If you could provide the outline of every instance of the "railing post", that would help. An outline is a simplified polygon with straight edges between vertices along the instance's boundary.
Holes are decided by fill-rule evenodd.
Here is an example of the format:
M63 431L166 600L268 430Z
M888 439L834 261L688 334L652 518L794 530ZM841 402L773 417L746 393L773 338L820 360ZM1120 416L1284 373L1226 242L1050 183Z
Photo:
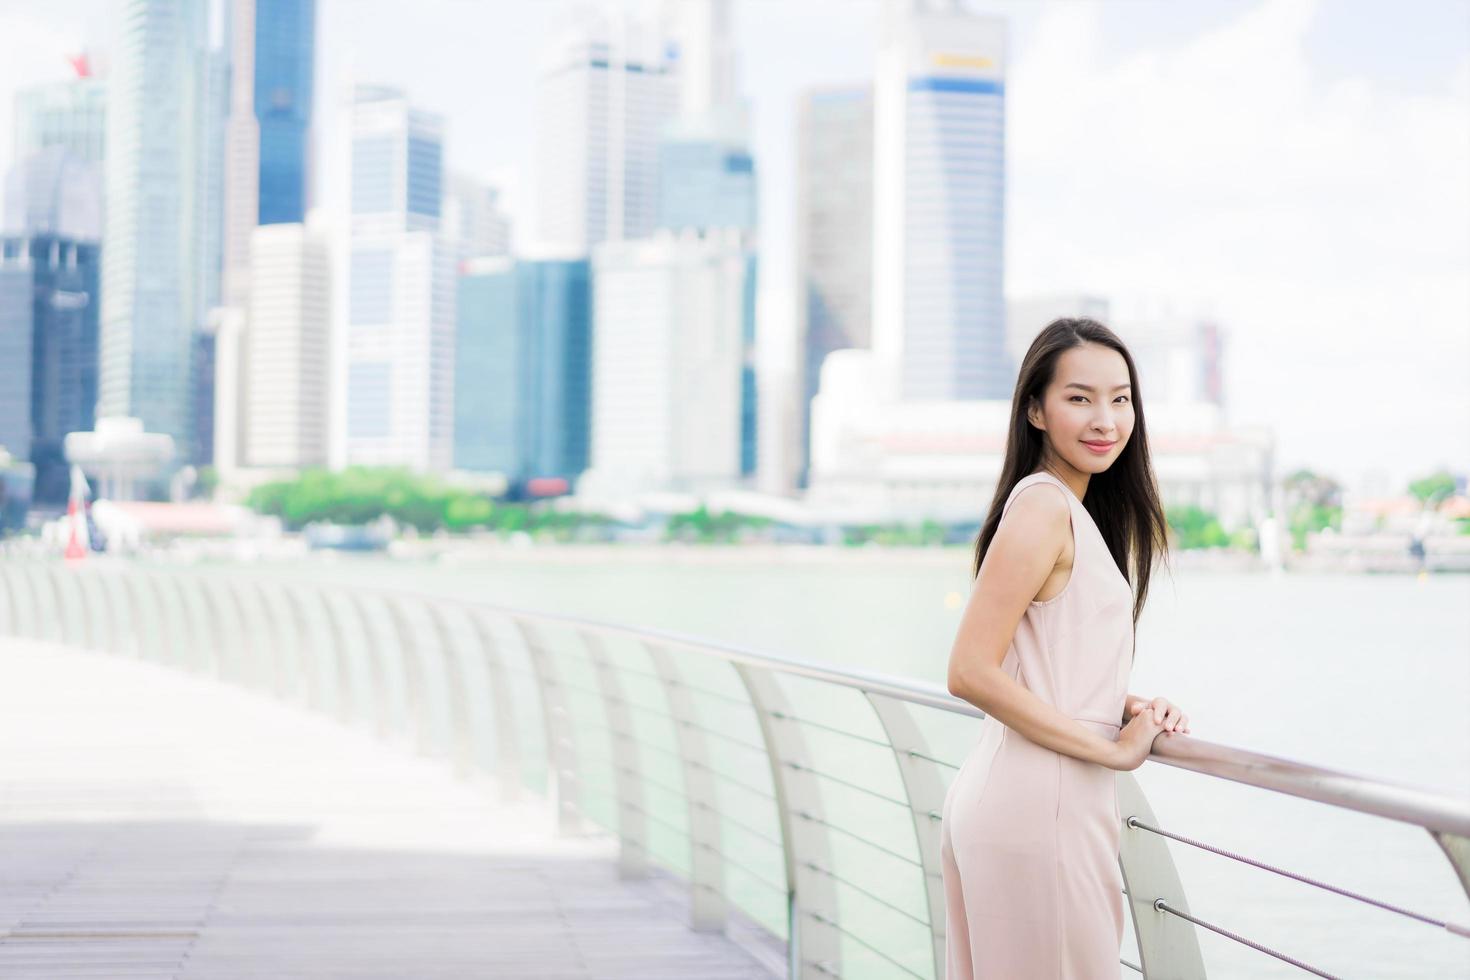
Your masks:
M50 587L55 613L55 626L54 641L61 644L71 644L68 627L67 603L64 597L60 568L55 562L39 566Z
M414 727L413 741L419 754L431 755L433 747L433 729L422 645L408 622L403 606L404 600L390 596L386 601L398 640L405 680L407 703Z
M269 678L268 691L283 702L291 702L296 694L291 660L283 632L284 623L280 620L271 598L272 588L264 580L256 579L250 582L264 616L263 622L269 632Z
M180 573L171 571L163 574L175 598L174 606L179 615L179 621L183 628L182 646L183 658L178 665L184 669L198 673L207 673L203 666L205 654L203 649L207 642L207 637L199 627L195 615L194 604L189 601L187 590L187 579Z
M573 727L554 654L547 647L538 629L522 618L516 616L513 621L523 638L536 679L540 696L550 772L548 786L556 816L558 833L565 836L582 834L584 828L581 814L580 777Z
M0 563L0 594L4 597L5 612L3 621L3 632L7 635L14 637L19 637L17 614L17 606L10 580L10 572L7 563Z
M373 629L365 597L353 590L347 589L344 594L357 617L368 650L369 672L375 690L377 705L377 733L380 738L387 738L392 729L393 715L393 700L387 673L387 654L378 635Z
M1135 777L1130 772L1118 772L1116 781L1119 810L1122 816L1119 861L1129 900L1143 975L1147 980L1203 980L1206 975L1194 923L1155 907L1155 902L1162 899L1172 907L1188 913L1189 909L1184 889L1164 838L1150 832L1129 826L1130 817L1155 826L1159 825Z
M179 666L176 650L179 641L177 632L174 628L174 618L169 612L170 605L163 591L162 573L154 571L138 572L147 584L155 613L159 654L155 662L169 666Z
M121 585L129 600L130 620L132 624L132 634L135 640L130 652L133 657L140 660L151 659L148 653L156 648L160 629L156 607L151 589L144 589L140 578L143 574L136 571L122 572L119 577Z
M707 743L698 714L689 690L683 683L674 660L665 649L654 644L645 643L653 665L660 679L675 724L688 812L691 878L691 925L697 931L724 931L728 917L728 903L726 899L718 803Z
M248 611L245 597L244 582L241 578L227 577L220 581L235 610L242 642L240 648L245 654L239 661L240 672L239 682L248 689L264 689L269 685L263 674L263 658L261 651L262 630L256 628Z
M214 632L210 628L210 612L202 605L203 593L200 574L196 572L192 574L174 574L173 581L190 630L194 671L205 676L217 676L219 672L218 659L220 655Z
M93 566L83 573L84 588L90 595L89 605L96 610L92 640L95 649L115 653L118 638L123 629L112 591L108 586L109 575L103 570Z
M353 719L353 680L347 668L347 639L343 634L343 627L326 596L326 592L314 586L306 586L301 592L301 601L305 602L309 594L320 614L319 619L326 628L326 663L331 663L332 676L335 690L332 694L332 716L344 724L350 724Z
M810 770L810 758L798 728L793 725L778 731L772 723L772 713L793 714L778 681L764 668L734 664L755 710L770 767L782 837L788 893L788 974L794 980L807 980L842 975L840 936L829 923L837 919L835 886L829 877L814 870L812 862L825 869L833 866L820 789ZM786 762L795 763L802 768L794 768Z
M45 620L40 584L37 579L34 562L26 561L16 568L17 580L30 600L22 605L26 609L27 637L36 640L44 640Z
M23 634L21 615L21 605L16 594L16 586L13 580L15 566L11 563L0 563L0 590L4 593L6 606L5 630L8 635L19 639Z
M197 581L213 624L212 633L216 647L216 670L218 679L227 682L240 683L240 658L239 653L243 624L236 625L242 628L230 629L225 616L218 578L201 576Z
M78 565L68 563L52 567L59 583L64 579L66 583L65 591L71 594L63 603L63 616L73 627L72 635L65 637L65 642L82 649L93 649L95 630L89 598L82 581L86 571Z
M1470 838L1443 831L1429 831L1452 865L1464 890L1470 897Z
M323 688L318 662L319 653L312 639L310 630L298 588L292 587L281 590L290 619L293 642L292 649L295 673L298 679L298 696L309 710L322 712L324 703Z
M947 787L927 757L933 757L928 745L904 702L882 695L865 692L893 751L909 805L921 864L933 945L935 977L942 977L945 970L946 917L940 846L940 822Z
M444 684L451 736L451 756L456 774L464 778L472 771L474 762L474 747L468 700L468 689L461 662L459 646L455 642L447 621L445 608L436 602L427 602L427 611L436 635L443 665Z
M335 717L344 724L351 724L359 717L366 719L370 716L370 711L356 706L354 680L357 671L349 669L348 644L339 613L332 603L331 596L326 590L312 587L309 591L321 610L329 634L336 671L337 699ZM371 682L365 684L371 697Z
M502 801L512 801L520 799L522 795L519 740L516 731L509 677L495 637L480 612L467 608L467 614L477 637L489 679L492 721L494 725L496 748L495 770Z
M616 820L619 843L618 873L621 879L644 878L648 872L648 840L641 755L620 677L615 666L609 660L601 637L587 629L578 631L596 671L598 686L602 696L611 741L615 791L618 807Z

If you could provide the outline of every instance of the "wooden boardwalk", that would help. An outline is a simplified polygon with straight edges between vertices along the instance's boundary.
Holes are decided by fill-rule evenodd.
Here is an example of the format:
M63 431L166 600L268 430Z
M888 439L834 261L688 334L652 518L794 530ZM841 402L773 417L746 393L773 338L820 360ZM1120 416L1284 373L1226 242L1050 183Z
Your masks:
M0 639L0 978L29 978L424 978L598 978L768 980L780 954L686 928L683 891L665 877L621 883L614 872L615 843L605 836L555 840L543 803L500 805L488 784L454 780L447 766L257 695L146 664L29 642Z

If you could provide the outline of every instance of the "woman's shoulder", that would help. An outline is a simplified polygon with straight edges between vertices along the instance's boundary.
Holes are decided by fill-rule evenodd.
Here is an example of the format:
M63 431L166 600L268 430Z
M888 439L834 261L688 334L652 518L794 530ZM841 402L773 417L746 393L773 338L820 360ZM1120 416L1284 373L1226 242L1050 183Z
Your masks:
M998 524L1017 528L1030 540L1038 540L1037 535L1049 539L1055 538L1059 544L1072 537L1074 520L1066 491L1050 480L1032 475L1017 483L1008 497ZM1049 485L1052 489L1035 489Z
M1033 493L1028 496L1028 507L1035 506L1043 508L1045 512L1059 516L1064 512L1070 513L1070 493L1055 476L1043 470L1031 473L1018 480L1009 493L1002 511L1002 518L1024 490L1039 484L1050 484L1056 488L1057 493Z

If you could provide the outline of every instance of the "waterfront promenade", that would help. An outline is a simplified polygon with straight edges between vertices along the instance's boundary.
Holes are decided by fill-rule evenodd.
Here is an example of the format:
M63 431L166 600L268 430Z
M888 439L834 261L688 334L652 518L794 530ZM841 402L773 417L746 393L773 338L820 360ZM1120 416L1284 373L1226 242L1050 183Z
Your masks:
M502 804L488 779L455 779L450 764L258 694L156 665L10 637L0 638L0 904L0 976L8 978L566 978L685 978L752 980L773 976L760 959L725 936L688 929L687 889L660 874L636 882L617 879L612 835L557 836L543 800Z

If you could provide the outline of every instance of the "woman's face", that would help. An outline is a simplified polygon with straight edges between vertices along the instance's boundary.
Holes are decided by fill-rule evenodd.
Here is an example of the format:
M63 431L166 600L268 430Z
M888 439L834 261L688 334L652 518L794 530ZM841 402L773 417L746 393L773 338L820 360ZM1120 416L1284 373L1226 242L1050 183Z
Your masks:
M1126 446L1134 425L1133 393L1130 386L1127 364L1121 354L1111 348L1091 343L1085 343L1059 354L1053 381L1045 392L1044 403L1040 410L1034 405L1028 415L1032 424L1045 431L1051 455L1082 473L1099 473L1107 470Z

